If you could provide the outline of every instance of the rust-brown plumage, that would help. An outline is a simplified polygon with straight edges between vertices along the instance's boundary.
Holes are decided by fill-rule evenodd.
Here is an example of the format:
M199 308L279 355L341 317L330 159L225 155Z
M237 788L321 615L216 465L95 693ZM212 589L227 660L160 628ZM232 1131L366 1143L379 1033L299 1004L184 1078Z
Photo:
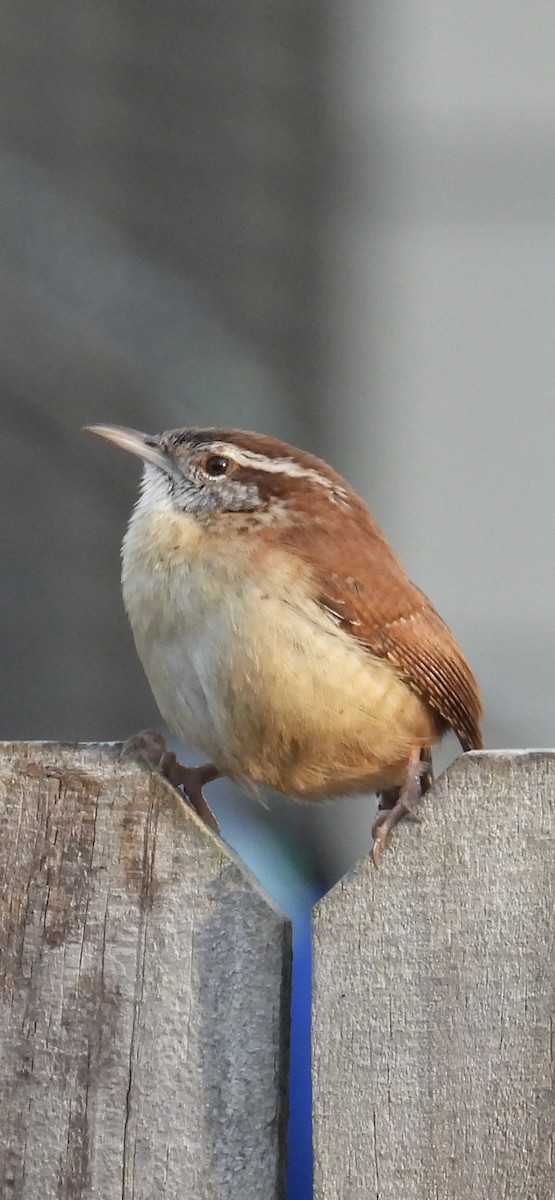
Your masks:
M422 591L412 583L367 512L361 511L356 522L356 536L342 538L335 554L326 536L316 526L310 549L312 566L321 601L353 635L373 653L390 661L401 671L408 685L427 702L437 718L438 734L451 727L465 750L482 747L480 726L481 706L476 682L452 634ZM302 544L297 551L302 555Z
M321 484L315 479L274 474L251 467L235 467L237 477L255 483L268 504L279 499L288 501L290 519L286 526L270 527L263 534L265 541L286 545L310 569L320 604L336 615L337 621L371 652L392 662L402 673L409 687L429 705L437 721L438 736L452 728L465 750L482 748L483 740L480 725L482 709L478 685L453 635L423 592L410 579L365 505L343 478L321 459L268 436L240 430L209 430L212 441L234 445L253 454L263 454L272 459L289 459L329 480L335 490L331 501L323 504ZM198 431L199 446L205 444L207 431Z
M476 681L454 637L421 590L413 584L362 501L328 463L268 436L231 429L178 430L153 437L112 426L92 429L147 462L141 497L129 526L123 549L123 591L138 650L159 706L170 727L213 760L202 769L171 767L171 778L181 781L197 810L207 819L201 785L224 773L242 782L264 784L306 800L368 789L381 793L383 810L375 825L378 853L396 821L412 809L429 779L430 747L451 728L465 750L481 747L481 703Z

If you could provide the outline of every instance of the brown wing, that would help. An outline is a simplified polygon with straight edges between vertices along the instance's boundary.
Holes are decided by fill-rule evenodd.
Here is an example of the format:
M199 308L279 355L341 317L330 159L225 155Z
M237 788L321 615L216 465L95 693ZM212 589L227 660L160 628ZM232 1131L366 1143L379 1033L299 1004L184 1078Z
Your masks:
M481 704L477 684L455 640L424 594L412 583L362 501L327 463L272 438L235 430L210 432L214 436L282 464L282 471L269 470L253 462L250 468L241 467L240 477L255 482L261 497L288 505L288 525L266 526L265 537L288 547L303 560L312 575L321 605L334 613L338 621L375 654L389 659L402 673L409 687L423 697L437 716L440 729L453 728L464 749L482 747ZM301 471L287 468L292 463ZM195 436L206 437L202 431Z
M320 603L334 614L337 620L376 655L388 658L402 673L410 688L422 696L437 715L440 727L453 729L465 750L484 745L480 728L481 704L477 683L455 639L424 594L412 583L361 500L353 495L341 513L331 514L327 522L313 512L304 514L311 530L307 554L307 523L293 527L287 539L292 549L303 558L312 571Z

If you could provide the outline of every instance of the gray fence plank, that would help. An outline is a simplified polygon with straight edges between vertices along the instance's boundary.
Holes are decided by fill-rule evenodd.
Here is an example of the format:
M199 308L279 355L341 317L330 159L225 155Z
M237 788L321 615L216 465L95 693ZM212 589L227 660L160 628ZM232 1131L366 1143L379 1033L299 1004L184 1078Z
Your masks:
M424 800L422 825L405 823L396 830L379 872L367 858L319 904L314 917L314 969L313 1050L316 1200L550 1200L555 1196L554 1136L555 1128L554 1033L555 997L555 752L474 753L459 760Z
M0 948L0 1196L23 1200L113 1200L189 1200L262 1200L283 1196L283 1157L290 949L288 923L226 850L160 777L133 763L120 763L110 748L5 743L0 749Z

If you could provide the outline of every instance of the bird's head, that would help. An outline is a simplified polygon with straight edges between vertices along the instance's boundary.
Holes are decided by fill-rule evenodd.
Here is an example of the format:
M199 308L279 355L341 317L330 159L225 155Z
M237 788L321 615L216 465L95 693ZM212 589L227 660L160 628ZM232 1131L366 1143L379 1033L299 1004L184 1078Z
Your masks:
M203 429L180 429L152 436L129 428L106 425L91 425L85 429L138 456L144 463L140 505L144 508L168 508L198 517L211 517L218 513L267 511L268 515L308 504L328 506L329 501L343 506L348 500L348 486L329 466L317 458L278 440L261 434L235 430Z

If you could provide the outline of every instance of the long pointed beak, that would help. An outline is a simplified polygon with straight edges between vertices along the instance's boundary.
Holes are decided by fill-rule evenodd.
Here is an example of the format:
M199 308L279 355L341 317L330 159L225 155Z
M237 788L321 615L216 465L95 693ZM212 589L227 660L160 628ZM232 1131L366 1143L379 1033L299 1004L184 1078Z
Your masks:
M169 471L170 463L169 455L158 437L145 434L139 431L124 427L107 425L89 425L84 427L85 431L90 432L106 440L167 472Z

